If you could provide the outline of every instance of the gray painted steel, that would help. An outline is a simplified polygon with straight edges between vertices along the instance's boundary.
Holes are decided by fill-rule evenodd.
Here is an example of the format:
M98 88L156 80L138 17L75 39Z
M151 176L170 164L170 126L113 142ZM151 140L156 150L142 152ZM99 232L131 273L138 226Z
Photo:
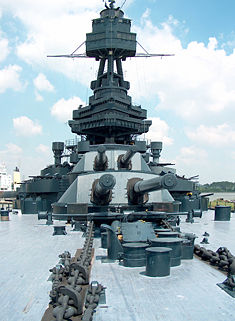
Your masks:
M92 278L97 279L107 287L106 292L106 303L97 308L97 312L94 316L94 321L147 321L151 320L168 321L206 321L210 320L217 321L229 321L233 320L235 312L234 300L217 286L216 283L222 283L226 278L224 274L200 260L195 258L192 260L182 260L180 266L172 268L170 276L162 278L152 278L145 276L145 268L126 268L118 264L118 262L110 264L102 264L100 260L96 260L92 272ZM235 251L235 214L232 214L231 222L213 222L213 211L209 211L204 214L203 219L196 219L194 224L185 223L185 218L182 217L181 230L184 232L195 233L199 236L198 243L202 235L206 230L210 235L211 245L205 245L206 248L216 250L221 246L227 246L234 255ZM97 249L97 256L105 255L106 251L102 249Z
M146 264L146 256L145 249L150 246L149 245L148 243L127 243L123 244L123 253L124 251L123 262L124 266L129 267L136 267L145 266Z
M107 240L108 232L102 232L101 235L101 247L105 249L107 249Z
M164 277L170 275L170 253L172 250L171 248L161 247L155 248L157 247L151 247L146 249L146 275L152 277Z
M142 242L146 242L155 237L154 231L151 223L150 222L146 222L136 221L138 222L128 223L123 223L121 224L121 228L123 236L123 241L126 242L137 242L135 241Z
M0 321L40 321L49 302L49 292L51 289L51 283L48 279L50 275L49 269L55 266L59 261L58 255L67 250L74 254L77 249L83 246L84 240L81 236L82 232L72 232L72 227L67 227L68 235L53 236L53 226L48 226L37 220L37 215L18 215L10 214L10 221L6 222L0 222L0 250L1 254L0 267L1 274L0 283L0 294L2 306L0 316ZM61 225L57 221L55 225Z
M170 232L173 230L169 229L159 228L155 228L154 230L156 233L161 232Z
M191 241L187 239L183 239L183 241L181 245L182 254L181 255L181 259L193 259L194 247L194 242Z
M231 211L231 207L229 206L216 206L215 209L215 221L230 221Z
M152 239L151 242L151 246L154 247L168 247L172 249L172 250L170 253L171 261L171 265L172 267L177 266L181 264L181 254L182 256L181 244L183 240L179 238L167 237L169 238L162 237L164 238L160 238Z
M94 321L147 321L151 320L168 321L199 321L203 320L224 321L232 321L235 313L234 299L219 288L216 284L225 281L225 275L202 261L197 259L181 261L181 266L172 268L170 276L162 278L150 278L144 275L145 267L135 268L128 268L118 264L118 261L114 263L102 263L99 257L106 256L107 250L100 248L100 240L95 238L95 255L91 275L91 280L96 280L106 286L106 303L99 306L94 316ZM1 311L1 320L8 321L40 321L49 301L48 294L51 288L51 282L47 281L50 275L49 269L59 263L58 255L68 249L73 255L77 248L82 248L84 241L81 232L73 232L71 227L67 227L68 234L64 236L52 236L53 226L47 226L37 219L36 215L16 215L10 214L10 222L0 222L0 239L1 259L0 263L1 277L1 286L0 290L2 306ZM203 246L214 251L222 246L226 246L235 255L235 216L233 212L230 222L214 222L214 211L207 211L201 220L196 218L194 224L185 223L182 218L181 228L182 232L196 233L198 237L197 242L199 243L205 231L210 234L209 238L210 244Z
M175 232L169 231L171 232L158 232L157 234L159 238L170 237L174 238L179 236L179 232Z

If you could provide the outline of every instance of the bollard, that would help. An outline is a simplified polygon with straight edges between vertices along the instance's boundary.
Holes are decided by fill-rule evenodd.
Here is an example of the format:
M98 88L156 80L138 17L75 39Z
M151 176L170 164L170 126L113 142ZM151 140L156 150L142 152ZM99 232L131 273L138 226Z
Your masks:
M180 238L157 238L152 240L151 241L151 246L154 247L165 247L170 248L173 250L170 252L171 262L171 267L180 265L181 263L181 254L182 256L181 244L183 240Z
M172 250L171 248L163 247L151 247L146 249L146 274L147 276L156 277L162 277L170 275L170 253Z
M215 206L215 215L214 220L217 221L230 221L231 213L231 207L229 206Z
M148 243L127 243L123 244L123 250L124 254L123 259L124 266L129 267L138 267L145 266L146 264L146 256L145 249L150 246L149 245Z

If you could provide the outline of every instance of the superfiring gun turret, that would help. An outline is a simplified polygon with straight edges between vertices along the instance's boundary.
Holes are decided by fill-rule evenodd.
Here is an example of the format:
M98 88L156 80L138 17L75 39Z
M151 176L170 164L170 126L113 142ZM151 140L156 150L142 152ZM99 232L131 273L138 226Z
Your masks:
M97 205L108 205L112 199L112 190L116 183L115 177L113 175L109 174L104 174L98 179L97 179L93 182L92 189L91 198L91 202Z
M97 154L95 158L94 165L94 170L97 171L103 171L107 169L108 165L108 159L105 153L106 151L106 150L105 146L101 145L100 145L97 150Z
M118 168L120 169L122 168L131 170L132 168L131 160L133 156L134 156L137 151L137 150L136 146L131 146L130 148L125 154L121 154L118 159Z
M177 179L175 175L171 173L167 174L163 175L165 176L159 176L151 179L145 180L144 180L137 178L130 179L127 186L128 196L129 203L134 204L140 204L144 203L148 201L148 197L147 193L154 191L156 191L162 189L168 189L174 187L177 183Z

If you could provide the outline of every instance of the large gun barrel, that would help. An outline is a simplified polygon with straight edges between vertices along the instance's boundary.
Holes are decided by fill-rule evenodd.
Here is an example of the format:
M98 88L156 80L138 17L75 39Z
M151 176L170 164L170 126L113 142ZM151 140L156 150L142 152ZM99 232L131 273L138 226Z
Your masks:
M201 197L204 198L215 194L213 193L208 193L206 194L200 194Z
M110 174L103 174L99 179L95 180L92 187L91 202L92 202L98 205L108 205L112 199L112 190L116 183L116 180L114 176Z
M107 168L108 160L108 159L105 153L106 149L105 146L101 145L100 145L97 150L97 154L95 158L94 165L94 170L99 171L105 170Z
M130 166L130 162L132 157L134 156L137 151L137 150L136 146L131 146L126 153L119 156L118 163L118 167L121 168L127 168L131 169Z
M149 192L158 190L163 188L168 189L173 187L176 186L177 182L177 180L174 174L169 173L162 176L146 180L141 180L135 183L134 187L133 188L135 193L140 194L144 194Z
M97 197L99 197L108 193L112 190L116 183L115 177L113 175L109 174L105 174L100 177L100 178L97 182L95 186L95 188L94 193L95 193Z
M162 176L157 176L157 177L146 180L142 180L139 178L134 178L129 180L127 186L128 195L128 199L131 204L142 204L148 201L148 197L147 193L158 190L163 189L168 189L174 187L177 183L177 179L175 175L171 173L169 173Z

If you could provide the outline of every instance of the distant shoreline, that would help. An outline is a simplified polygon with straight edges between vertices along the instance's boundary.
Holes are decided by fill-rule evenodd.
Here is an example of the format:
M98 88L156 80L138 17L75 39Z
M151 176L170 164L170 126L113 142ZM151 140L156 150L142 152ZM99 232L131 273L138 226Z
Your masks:
M216 200L220 198L224 198L222 199L227 200L235 201L235 192L211 192L209 192L214 194L210 196L209 195L209 200L212 201ZM206 192L202 192L203 194Z
M216 194L220 193L224 193L226 194L230 193L235 194L235 191L209 191L201 190L199 189L201 193L218 193Z
M203 193L235 193L235 183L233 182L223 181L219 181L221 182L214 182L210 184L204 184L200 185L199 183L199 191Z

